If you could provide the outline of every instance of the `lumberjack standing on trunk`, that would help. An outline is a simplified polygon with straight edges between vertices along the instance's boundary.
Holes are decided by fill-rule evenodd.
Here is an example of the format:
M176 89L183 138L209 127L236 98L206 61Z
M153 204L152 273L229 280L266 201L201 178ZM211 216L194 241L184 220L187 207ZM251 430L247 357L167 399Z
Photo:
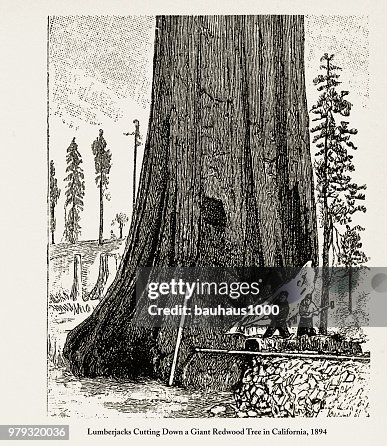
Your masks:
M271 337L275 332L278 328L279 333L281 337L286 338L290 336L290 333L287 326L287 319L289 312L289 305L287 301L288 295L288 291L281 291L279 295L275 300L274 305L278 305L279 311L277 315L272 314L270 324L267 329L263 336L263 338Z

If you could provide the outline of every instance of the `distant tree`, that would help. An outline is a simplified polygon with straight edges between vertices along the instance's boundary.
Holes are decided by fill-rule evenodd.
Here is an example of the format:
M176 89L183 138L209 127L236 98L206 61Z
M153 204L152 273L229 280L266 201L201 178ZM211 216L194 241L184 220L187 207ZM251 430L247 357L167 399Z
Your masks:
M322 255L323 277L321 307L327 307L329 303L329 274L327 270L330 264L330 253L333 243L334 225L345 225L351 223L353 214L358 211L365 212L366 208L357 202L365 199L365 195L361 191L367 188L365 184L360 186L353 182L350 173L354 171L353 158L348 149L357 149L350 139L351 135L355 135L358 130L349 128L347 121L337 121L342 117L346 117L350 115L352 104L345 99L349 91L337 91L339 74L336 74L341 68L332 64L334 56L326 54L319 60L323 63L319 68L324 72L314 79L314 84L321 93L316 104L312 108L310 112L317 116L312 120L319 123L310 130L315 134L313 141L318 149L316 154L315 169L317 181L317 200L320 207L321 224L323 229L323 251ZM321 311L320 322L320 333L327 333L327 309Z
M119 228L119 238L122 239L123 237L123 228L128 221L129 220L126 214L122 213L117 213L115 218L112 222L112 225L118 224Z
M67 166L66 171L67 175L65 179L66 185L65 196L66 194L65 207L66 214L65 221L65 239L71 243L75 243L78 239L81 232L80 219L80 214L83 209L83 202L85 187L83 170L81 166L82 162L81 154L78 150L78 146L73 138L71 143L67 150L67 154L66 158Z
M341 237L340 250L338 258L340 264L344 265L348 272L348 287L349 301L348 308L351 313L352 311L352 268L363 264L367 262L367 257L361 249L362 245L360 232L365 230L364 228L358 225L351 228L349 225L346 225L346 230Z
M55 208L57 203L60 196L61 191L58 187L57 183L57 179L55 175L55 168L53 160L50 161L49 193L50 215L50 221L51 243L55 245L55 233L56 227Z
M107 144L103 136L103 131L101 128L99 131L99 135L96 139L92 144L92 149L94 156L95 163L96 183L99 190L100 219L99 220L99 244L101 245L103 242L103 200L104 194L108 198L106 194L108 183L109 185L109 176L111 165L111 154L109 150L110 149L106 149Z

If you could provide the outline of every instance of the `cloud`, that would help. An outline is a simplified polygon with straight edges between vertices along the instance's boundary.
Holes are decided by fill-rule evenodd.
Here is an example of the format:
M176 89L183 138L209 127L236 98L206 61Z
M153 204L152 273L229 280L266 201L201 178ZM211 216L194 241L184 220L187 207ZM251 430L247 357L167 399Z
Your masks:
M369 32L368 17L364 16L306 16L305 21L306 43L306 52L305 56L306 64L306 69L313 75L306 77L311 79L317 75L319 70L319 59L324 53L335 54L335 63L344 70L340 72L341 80L345 82L346 87L351 93L358 96L363 106L366 105L369 97Z
M98 124L107 117L115 122L124 116L124 111L121 105L124 99L130 99L143 108L149 105L153 48L154 18L150 17L80 16L51 17L49 41L49 68L50 114L59 116L66 125L77 127L79 120L92 124Z

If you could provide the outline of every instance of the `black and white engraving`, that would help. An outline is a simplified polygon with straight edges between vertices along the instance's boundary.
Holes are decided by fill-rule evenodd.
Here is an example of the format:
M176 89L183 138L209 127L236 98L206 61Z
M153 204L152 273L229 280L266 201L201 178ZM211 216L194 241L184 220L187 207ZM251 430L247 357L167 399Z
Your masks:
M48 224L48 414L57 417L242 417L369 417L369 390L370 358L367 333L369 323L367 275L369 258L362 237L367 233L366 184L357 171L362 129L353 115L368 105L368 26L366 17L348 16L248 15L182 16L52 16L48 18L48 167L49 177Z

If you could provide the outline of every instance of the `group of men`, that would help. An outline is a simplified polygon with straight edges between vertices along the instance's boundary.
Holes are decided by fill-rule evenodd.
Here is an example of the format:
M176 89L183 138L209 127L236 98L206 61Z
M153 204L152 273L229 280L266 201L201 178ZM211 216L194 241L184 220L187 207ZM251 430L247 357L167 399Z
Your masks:
M278 314L271 316L271 321L262 338L267 338L273 336L277 329L282 338L286 338L291 336L288 327L288 320L289 310L288 295L288 291L281 291L274 303L279 307ZM311 336L315 335L316 332L313 326L313 316L318 314L319 310L313 301L311 294L307 294L301 302L299 308L299 313L300 319L297 332L297 336L300 337L304 335Z

